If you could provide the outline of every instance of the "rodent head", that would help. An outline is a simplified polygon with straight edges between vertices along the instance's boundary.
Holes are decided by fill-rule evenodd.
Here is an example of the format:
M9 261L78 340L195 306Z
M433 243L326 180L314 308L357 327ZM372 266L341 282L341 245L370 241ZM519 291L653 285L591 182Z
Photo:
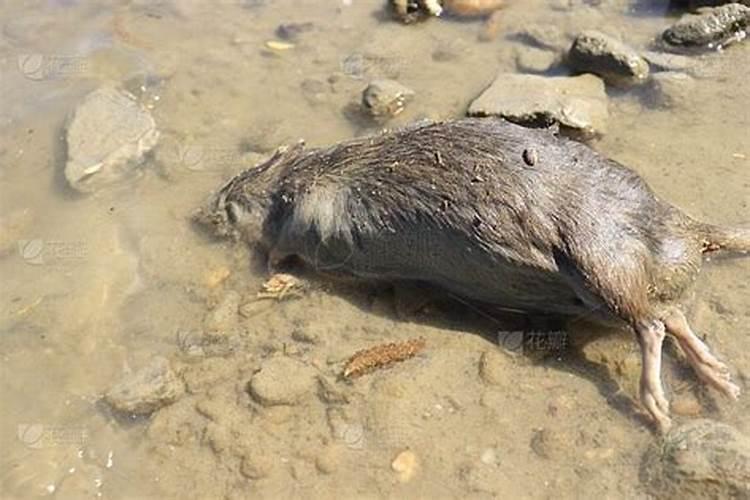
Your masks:
M193 215L193 221L213 236L237 240L244 238L251 242L262 243L263 228L270 209L273 187L287 158L302 149L302 143L292 148L279 148L270 159L243 172L234 177L210 198L208 202Z
M214 196L204 206L197 210L193 217L194 222L214 237L238 240L245 234L252 238L254 232L258 237L264 215L261 205L250 197L244 196L242 201L231 196L232 192L225 191L226 187Z

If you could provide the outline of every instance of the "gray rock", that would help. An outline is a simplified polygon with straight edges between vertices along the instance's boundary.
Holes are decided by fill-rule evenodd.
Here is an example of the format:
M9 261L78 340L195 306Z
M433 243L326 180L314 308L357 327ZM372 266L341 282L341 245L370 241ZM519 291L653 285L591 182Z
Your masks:
M717 49L746 38L748 26L750 26L750 7L745 6L738 3L731 3L719 7L703 9L696 14L687 14L662 33L662 40L669 48L696 49Z
M607 100L603 81L594 75L587 74L574 77L545 77L533 75L521 75L513 73L500 73L489 87L470 104L468 111L469 116L499 116L521 125L534 126L551 126L559 123L562 132L584 138L590 138L604 133L608 113L607 108Z
M415 97L415 92L411 89L394 80L380 79L371 82L363 92L362 99L362 105L365 111L375 118L387 119L397 115L402 111L407 103Z
M291 358L284 356L276 356L265 362L259 371L251 378L249 390L252 396L264 406L287 405L296 404L304 395L313 393L317 387L317 372L313 367Z
M139 415L147 415L178 400L184 393L184 385L182 381L172 370L168 361L162 357L155 357L147 366L125 378L107 392L104 397L105 401L115 410L124 413Z
M729 498L750 498L750 438L728 425L705 419L692 421L680 427L672 429L661 441L651 446L645 456L641 471L641 479L658 498L680 499Z
M68 156L65 172L66 179L74 189L84 192L92 191L102 186L120 180L133 172L128 167L141 161L144 155L156 145L159 135L154 120L148 110L139 104L132 95L111 87L103 87L87 95L75 110L68 123L66 136Z
M619 41L598 31L587 31L578 35L574 41L568 53L568 64L576 71L586 73L593 73L599 75L608 83L619 85L627 85L643 83L649 77L649 66L645 59L634 49Z

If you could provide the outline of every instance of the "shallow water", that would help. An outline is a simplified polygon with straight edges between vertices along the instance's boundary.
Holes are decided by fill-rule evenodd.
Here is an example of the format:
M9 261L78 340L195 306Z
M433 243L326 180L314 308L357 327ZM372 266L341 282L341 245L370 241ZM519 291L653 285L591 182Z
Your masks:
M1 497L6 498L65 498L426 497L647 497L639 478L640 457L654 436L636 410L638 349L626 333L604 332L579 354L573 348L520 356L498 347L492 324L437 310L410 316L408 291L371 290L316 284L299 299L263 303L260 312L234 318L237 334L216 341L197 356L186 351L185 342L203 342L204 317L232 290L250 303L266 277L245 248L205 240L188 222L188 216L222 181L280 145L304 138L309 145L327 144L378 129L357 114L357 104L368 79L394 77L418 94L389 127L420 119L458 117L499 70L516 71L516 52L524 46L509 35L528 23L554 25L567 34L595 26L643 49L671 20L664 2L508 0L495 41L480 42L481 21L434 20L409 27L390 21L378 1L322 2L303 0L78 2L61 0L0 3L0 216L5 221L0 239L0 388ZM659 194L697 217L730 226L750 223L750 132L749 42L699 57L691 86L668 106L654 104L650 90L610 91L608 132L592 146L639 171ZM71 191L62 174L65 157L63 123L83 94L112 81L129 89L151 110L162 136L157 151L125 180L84 196ZM750 370L750 260L732 259L706 266L688 302L693 325L731 367L739 383L746 386ZM117 419L100 401L101 394L128 372L142 367L156 354L168 357L187 383L188 395L149 419ZM261 407L248 396L247 382L271 357L288 355L314 368L339 396L322 397L317 389L293 406ZM671 349L664 375L673 400L687 401L685 413L708 415L750 433L750 404L745 396L734 404L702 389ZM414 359L346 384L335 379L340 362L364 346L425 336L428 348ZM287 51L264 46L281 22L312 22ZM413 477L401 481L390 464L406 448L418 458ZM602 329L575 324L562 338L567 348ZM479 375L482 353L490 357L494 378Z

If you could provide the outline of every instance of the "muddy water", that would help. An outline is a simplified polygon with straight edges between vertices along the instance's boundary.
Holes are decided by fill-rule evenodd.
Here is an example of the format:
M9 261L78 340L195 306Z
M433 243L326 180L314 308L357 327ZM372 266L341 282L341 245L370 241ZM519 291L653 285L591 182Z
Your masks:
M508 2L495 42L478 41L481 23L438 20L407 27L388 21L378 2L291 0L219 2L82 2L78 1L3 2L0 47L0 215L4 221L0 262L1 441L0 494L3 498L66 498L429 497L646 497L638 478L642 454L653 437L636 408L638 355L629 335L576 324L550 344L518 353L498 339L496 326L449 305L412 311L414 292L342 288L316 283L294 300L252 302L266 276L244 248L204 240L187 222L187 216L221 181L279 145L302 138L311 144L325 144L377 129L356 112L360 93L371 77L391 77L416 90L418 96L393 123L459 116L498 70L513 71L520 44L506 36L529 22L556 26L565 33L597 26L644 48L670 21L663 2L525 0ZM669 106L655 106L648 91L611 91L609 128L594 147L640 171L660 194L699 217L726 224L750 223L750 90L747 85L750 43L697 59L697 75ZM162 135L158 150L127 180L86 197L70 191L61 175L66 151L61 128L68 113L86 92L111 82L126 86L152 111ZM688 301L693 324L730 364L742 385L750 372L750 260L731 260L707 267ZM100 395L117 380L157 355L168 357L187 385L187 396L148 419L119 418L100 403ZM720 419L750 433L749 399L729 403L703 390L671 349L664 375L677 411ZM263 407L248 395L247 385L254 373L277 356L293 357L318 374L315 386L293 405ZM425 336L428 348L414 359L347 384L335 378L342 360L364 346ZM230 292L240 293L245 313L233 319L232 334L206 341L204 317ZM284 51L265 48L280 22L310 22L313 26ZM390 464L406 449L416 461L399 475ZM594 338L583 347L577 338Z

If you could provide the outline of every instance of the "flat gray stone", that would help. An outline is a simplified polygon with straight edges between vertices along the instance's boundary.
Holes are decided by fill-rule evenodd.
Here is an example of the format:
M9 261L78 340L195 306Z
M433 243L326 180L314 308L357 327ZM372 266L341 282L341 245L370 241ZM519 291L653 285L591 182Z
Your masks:
M562 132L587 139L604 133L608 114L607 107L607 99L603 81L594 75L588 74L572 77L546 77L534 75L521 75L513 73L500 73L489 87L469 105L468 116L497 116L522 125L540 127L559 124Z
M128 167L141 161L144 154L156 145L159 135L153 118L148 110L138 103L132 95L112 87L103 87L88 94L76 108L68 123L66 136L68 155L65 171L65 176L71 186L78 191L88 192L110 183L118 181L132 173Z

